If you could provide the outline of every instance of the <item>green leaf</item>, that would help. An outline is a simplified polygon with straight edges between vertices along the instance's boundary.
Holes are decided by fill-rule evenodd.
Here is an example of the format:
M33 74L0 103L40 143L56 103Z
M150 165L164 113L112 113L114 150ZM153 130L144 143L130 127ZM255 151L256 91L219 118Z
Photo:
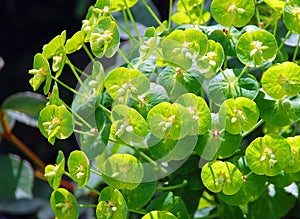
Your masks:
M184 70L179 67L175 68L175 67L168 66L162 70L159 75L157 81L158 84L163 86L166 90L168 92L169 96L172 100L176 100L179 96L189 92L193 93L197 93L200 89L202 83L204 79L204 75L200 73L197 69Z
M57 164L53 165L50 164L45 167L45 172L44 176L45 176L49 184L54 190L60 187L62 177L64 173L65 169L65 159L64 155L62 151L58 151L58 155L56 159L56 163Z
M300 116L300 97L299 95L293 98L286 98L282 100L277 100L269 96L263 91L261 90L255 100L259 108L261 118L271 125L276 126L285 126L290 124L294 122L295 121L299 120Z
M69 137L73 132L74 128L74 124L72 114L67 110L65 106L64 106L47 105L44 109L41 110L40 115L38 121L38 125L41 132L48 140L51 144L54 144L56 138L61 139L65 139Z
M63 188L58 188L52 192L50 199L50 204L57 218L58 219L77 219L79 216L79 209L77 201L75 197L67 190Z
M152 211L148 213L141 218L144 219L177 219L177 217L175 217L172 213L165 211Z
M33 69L29 70L29 74L33 74L34 75L33 78L30 79L29 82L35 92L38 89L44 81L46 81L45 83L44 90L44 94L46 94L49 92L52 79L51 76L51 72L50 67L48 61L46 57L39 53L37 53L34 57Z
M167 102L162 102L152 108L149 112L147 117L147 121L149 125L151 131L153 135L160 139L169 137L168 138L176 140L184 137L190 133L190 128L194 122L190 113L185 107L181 105L176 103L172 104Z
M288 164L286 168L285 167L285 172L290 173L294 173L300 171L300 136L295 136L293 137L289 137L286 139L290 146L291 150L291 159Z
M113 56L115 54L119 47L120 41L120 37L118 29L116 23L112 21L110 17L102 17L104 18L100 18L99 22L97 24L93 29L90 35L90 43L91 49L94 55L99 58L102 58L104 55L109 58Z
M265 91L267 94L276 99L280 99L285 96L291 96L289 97L296 96L300 91L300 68L297 64L290 62L283 62L285 63L276 64L272 66L266 71L265 71L261 80L262 87Z
M188 93L180 96L179 97L176 101L176 103L178 103L185 107L188 110L192 117L195 122L193 123L192 127L190 127L191 132L189 133L194 134L199 134L199 135L207 133L211 125L211 116L210 111L204 99L200 97L195 95L195 94Z
M103 67L101 63L97 61L93 63L93 70L92 74L87 77L84 81L82 85L78 88L78 92L74 97L71 107L73 111L74 111L87 121L93 126L96 126L95 116L95 112L97 108L97 107L101 100L101 95L99 94L103 91L104 85L105 76Z
M151 201L147 207L147 211L157 210L162 211L167 211L173 214L179 219L189 218L188 212L184 203L182 200L179 196L175 196L172 192L164 192L156 198Z
M208 26L206 29L208 37L208 39L213 40L221 44L224 50L225 54L226 55L235 57L236 55L236 45L240 37L241 33L235 27L231 26L230 29L221 25L217 24L218 25ZM228 31L230 31L230 34L228 34Z
M247 177L246 177L244 182L242 186L238 192L232 195L226 195L223 193L219 193L218 196L219 197L225 202L229 205L231 205L238 206L247 204L254 201L258 199L266 188L266 178L265 176L261 176L254 174L252 174Z
M126 201L127 204L130 209L138 209L144 207L150 200L154 194L156 190L157 181L153 181L151 182L147 182L139 184L135 189L131 190L124 189L122 192Z
M249 218L255 218L274 219L278 219L282 218L292 209L295 204L296 198L293 196L287 193L282 189L279 188L279 189L275 187L275 195L271 196L266 192L257 201L249 203L248 210L249 214Z
M242 175L238 168L233 164L229 162L217 161L213 161L208 163L207 163L203 166L201 174L201 176L204 186L214 193L222 192L227 195L232 195L238 192L242 186L243 185L242 176Z
M112 2L111 11L114 12L115 12L131 8L132 7L139 1L137 0L115 0L113 1Z
M1 170L0 179L1 183L0 190L0 195L1 199L23 199L21 198L32 199L32 191L34 176L33 170L29 162L25 160L22 160L19 156L11 154L6 155L0 155L0 172Z
M229 99L223 102L223 103L220 108L219 113L220 120L222 124L225 124L225 130L232 134L238 134L243 131L247 131L251 129L256 123L259 117L259 111L257 106L255 102L247 98L243 97L239 97L235 99Z
M80 188L84 187L87 183L89 179L90 175L90 164L88 159L85 154L81 151L77 150L75 150L71 152L68 159L68 168L69 172L72 177L73 180L78 183L78 187Z
M155 48L156 48L156 44L157 38L156 31L154 27L150 27L145 30L143 41L140 46L139 50L140 56L140 60L144 60L148 58L152 55Z
M259 137L250 143L246 150L246 158L249 168L255 173L259 175L275 176L281 173L288 165L291 159L291 150L289 145L287 141L282 137L274 135L266 135L263 137Z
M200 72L205 74L206 78L210 78L214 76L219 70L223 64L224 60L224 52L223 48L221 44L216 42L212 40L208 40L208 49L206 53L201 59L197 60L197 65Z
M210 19L211 17L209 12L205 10L204 9L200 15L201 11L196 8L189 11L189 16L186 11L179 11L173 14L172 17L172 21L180 25L187 24L197 24L195 25L203 24L207 23Z
M277 42L275 38L272 34L265 30L256 30L244 33L240 38L237 44L236 48L237 56L242 63L251 67L257 67L262 66L264 62L272 62L276 58L277 50Z
M118 103L127 103L127 100L128 96L132 96L134 98L138 98L138 96L143 94L149 90L150 86L150 82L148 78L143 74L139 71L134 69L130 70L126 68L122 67L115 69L108 73L105 80L105 86L108 91L108 92L113 99Z
M186 136L180 139L179 140L170 138L160 139L152 135L150 135L147 140L147 145L153 157L163 162L167 162L173 160L181 160L186 158L191 154L194 149L197 142L197 136L195 135Z
M143 166L141 162L136 158L132 155L128 154L113 154L103 163L102 168L102 175L105 182L110 186L114 188L120 189L124 188L130 190L134 189L142 182L144 174Z
M229 26L233 25L237 27L241 27L247 24L255 13L255 6L253 0L231 0L227 1L219 0L214 0L211 5L211 11L212 15L216 21L220 24L224 26Z
M283 18L284 23L288 30L294 33L300 34L300 4L299 0L290 0L284 5L284 9Z
M239 69L224 69L223 74L219 73L209 81L208 89L208 93L209 97L213 100L215 104L220 105L228 98L246 97L252 100L254 100L257 95L259 91L259 84L255 78L248 75L244 75L238 80L239 73L241 73Z
M109 218L122 219L126 219L127 217L127 210L128 210L126 202L122 194L117 189L109 188L111 187L107 187L103 189L102 190L98 200L99 202L96 209L96 215L97 219L105 219Z
M66 41L65 50L66 48L66 54L71 54L75 52L76 51L81 49L84 42L84 34L82 30L80 30L76 32L71 38Z
M131 107L137 110L144 118L148 116L147 115L150 109L154 107L156 105L162 102L168 102L169 100L168 94L162 86L154 83L152 83L150 84L150 88L147 92L140 96L132 102Z
M263 1L273 9L277 11L282 11L281 13L283 12L285 4L285 1L281 0L265 0Z
M203 159L209 160L213 160L215 158L224 158L229 157L236 153L240 145L242 139L242 135L241 134L235 135L228 133L230 132L225 131L221 131L221 129L216 128L212 128L210 132L204 135L200 135L198 138L198 141L195 148L195 152L200 155Z
M30 126L37 127L38 127L38 119L40 111L45 107L47 101L46 100L42 95L36 93L28 92L22 92L14 94L13 94L5 99L2 103L1 108L2 112L3 111L11 118L18 121Z

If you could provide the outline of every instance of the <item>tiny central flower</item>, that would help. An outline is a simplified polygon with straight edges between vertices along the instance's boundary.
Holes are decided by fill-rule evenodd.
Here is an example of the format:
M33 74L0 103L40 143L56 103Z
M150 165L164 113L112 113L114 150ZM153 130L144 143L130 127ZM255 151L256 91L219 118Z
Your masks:
M270 47L266 46L263 46L263 43L259 41L254 41L249 45L251 45L253 49L250 52L250 56L253 56L257 53L262 54L262 51L267 49Z

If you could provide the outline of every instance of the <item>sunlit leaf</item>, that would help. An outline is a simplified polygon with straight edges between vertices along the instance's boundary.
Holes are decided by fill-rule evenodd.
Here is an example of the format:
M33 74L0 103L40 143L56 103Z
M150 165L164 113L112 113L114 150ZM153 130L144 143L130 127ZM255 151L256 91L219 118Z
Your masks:
M140 184L143 178L144 174L143 167L139 160L132 155L128 154L114 154L108 158L104 163L102 167L102 174L103 178L108 185L114 188L121 189L125 188L129 190L134 189Z
M288 165L291 159L291 149L287 141L283 138L279 136L273 135L266 135L263 137L259 137L252 141L250 145L246 148L246 158L249 168L255 173L259 175L275 176L281 173Z

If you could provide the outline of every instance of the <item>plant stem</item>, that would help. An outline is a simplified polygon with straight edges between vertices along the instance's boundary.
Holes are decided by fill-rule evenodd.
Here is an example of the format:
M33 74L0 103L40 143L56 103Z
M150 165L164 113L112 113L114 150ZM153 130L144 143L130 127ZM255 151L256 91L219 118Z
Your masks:
M68 58L67 57L66 63L70 66L71 70L76 78L81 87L83 87L83 89L84 89L87 94L88 92L85 85L83 83L81 79L77 73L75 68L74 67L74 66Z
M238 82L240 80L244 73L244 72L250 67L246 65L241 72L235 81Z
M150 6L149 8L149 6L145 0L142 0L142 2L148 11L157 23L165 30L167 29L165 27L160 20L151 8ZM173 0L170 0L170 5L172 1ZM169 12L169 17L170 15L170 10ZM170 19L170 17L168 18ZM168 21L170 22L170 20Z
M183 183L171 186L160 187L156 187L156 190L166 191L173 190L185 187L189 184L188 183L185 179Z
M89 50L85 44L83 44L83 47L85 51L89 57L92 62L94 63L95 61L94 57Z
M53 76L51 74L51 78L61 85L68 90L73 93L82 97L86 98L85 96L72 88L66 84L59 80Z
M131 31L126 30L126 28L124 28L122 24L116 20L112 15L111 17L114 22L116 22L116 23L121 30L123 31L129 36L130 40L132 40L138 43L141 42L135 38L130 32Z
M265 122L264 121L263 119L260 119L249 131L245 132L242 134L242 138L246 137L247 136L253 131Z
M90 129L94 128L85 120L76 112L70 107L66 104L65 103L66 108L70 111L73 113L71 114L73 114L85 125Z
M130 62L126 56L122 51L121 49L118 49L118 52L126 63L130 68L135 69L135 68L132 64L131 62L130 64Z
M95 136L95 134L89 132L77 130L78 129L74 129L74 133L86 135L93 136Z
M124 3L126 7L126 10L133 26L133 28L134 28L138 38L140 42L142 41L141 36L138 29L135 21L131 12L130 8L129 8L126 0L123 0Z
M198 24L199 26L202 22L201 21L201 18L204 22L203 16L202 18L203 14L204 8L204 1L203 1L200 7L200 11L199 16ZM197 9L199 6L198 4Z
M192 23L195 28L195 25L191 16L190 12L187 8L185 4L185 1L181 1L182 4L186 12L188 17L189 17L191 23L191 25Z
M3 133L1 134L2 138L6 139L7 140L13 144L30 160L36 165L39 169L44 170L45 166L46 166L44 162L27 146L17 137L12 133L6 114L1 111L0 112L0 122L3 129Z
M85 187L94 193L98 195L100 195L100 192L97 190L87 185L83 186Z
M96 171L92 169L90 169L90 173L91 172L99 176L102 176L102 174L97 171Z
M112 121L111 114L112 114L110 110L109 110L104 106L102 104L98 104L98 105L102 110L103 108L103 110L108 118L109 118L110 121Z
M76 71L80 73L82 75L86 77L90 76L89 75L77 67L73 65Z
M298 39L296 47L294 51L292 62L295 62L296 59L298 54L300 41L300 33L298 36Z
M128 211L134 213L142 215L145 215L147 213L146 210L142 209L128 209Z
M288 31L285 37L278 48L279 51L283 46L286 41L290 35L291 33L291 31Z

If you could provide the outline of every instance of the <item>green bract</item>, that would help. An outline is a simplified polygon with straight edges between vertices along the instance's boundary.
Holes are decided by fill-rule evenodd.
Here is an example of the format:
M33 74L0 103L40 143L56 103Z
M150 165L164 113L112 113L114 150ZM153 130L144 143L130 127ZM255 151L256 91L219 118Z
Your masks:
M163 102L153 107L149 112L147 116L147 120L151 131L153 135L160 139L166 138L175 139L180 139L184 137L190 133L191 129L190 129L194 122L191 114L185 107L181 105L176 103L172 104L167 102Z
M109 218L116 219L126 219L127 217L127 211L128 209L126 203L122 194L116 189L111 188L109 187L105 187L101 192L98 200L99 202L96 209L96 215L97 219L105 219Z
M192 117L195 122L193 124L189 129L191 130L190 134L203 134L207 133L211 125L211 118L210 111L204 99L195 95L195 94L188 93L179 97L176 101L176 103L178 103L185 107L188 110Z
M148 213L141 218L144 219L175 219L178 217L176 217L172 214L170 212L164 211L152 211Z
M229 162L216 161L212 161L204 165L202 169L201 176L203 183L209 190L215 193L222 192L227 195L232 195L238 192L241 187L242 187L243 183L242 179L242 175L238 168L233 164Z
M85 154L81 151L76 150L71 152L69 157L68 160L68 169L71 176L74 181L78 183L78 187L81 188L86 185L89 179L90 175L90 166L89 161Z
M104 163L102 167L102 174L103 178L108 185L114 188L121 189L125 188L130 190L136 188L141 182L143 178L144 174L143 166L141 162L136 158L132 155L128 154L114 154L108 158Z
M75 52L76 51L81 49L84 42L84 34L82 30L78 31L71 37L71 38L67 40L65 45L66 53L66 54L70 54Z
M247 98L243 97L239 97L235 99L229 99L223 102L223 103L220 108L219 114L221 123L226 125L225 126L225 130L232 134L238 134L243 131L247 131L251 129L256 123L259 117L259 112L258 107L257 107L255 102Z
M185 30L175 30L165 38L161 39L162 41L162 47L163 59L172 65L176 67L180 67L184 69L188 69L192 66L193 60L204 55L207 51L208 43L207 36L198 30L192 29Z
M128 9L134 6L138 1L139 0L113 0L111 2L112 4L111 8L112 12L115 12L120 11L126 9Z
M296 96L300 91L300 66L294 63L290 62L285 62L280 64L276 64L272 66L265 72L264 72L263 76L261 80L262 87L267 94L276 99L280 99L285 96L291 96L289 97Z
M133 142L140 142L144 140L149 131L148 125L145 120L136 110L125 105L117 105L113 108L112 113L112 115L113 123L111 127L111 134L122 140L124 142L130 144Z
M75 198L70 192L63 188L58 188L52 192L50 199L50 203L53 210L57 218L58 219L77 219L79 216L79 209L78 204Z
M134 98L138 98L138 96L143 94L149 90L150 86L150 82L148 78L139 71L134 69L129 70L129 69L122 67L115 69L108 73L105 80L105 86L108 91L110 95L116 102L126 104L128 100L128 97L132 96Z
M272 34L267 31L263 30L256 30L244 33L240 38L237 44L236 50L237 56L242 63L251 67L257 67L261 66L265 62L269 62L273 61L276 57L277 51L277 43L275 38Z
M222 65L223 65L224 59L224 52L223 48L220 43L218 43L212 40L208 40L208 49L205 55L201 58L197 60L197 65L199 69L200 72L205 74L206 78L210 78L214 76L219 70Z
M263 137L259 137L252 141L250 145L246 148L246 158L249 168L255 173L259 175L275 176L281 173L288 165L291 160L291 150L290 146L286 140L282 137L274 135L266 135Z
M63 31L62 33L51 40L48 44L44 45L42 54L45 58L49 59L52 58L52 70L55 72L57 72L56 77L59 77L63 69L63 67L66 61L66 54L64 45L66 40L66 31Z
M95 56L100 58L104 55L107 57L111 57L115 54L119 47L120 42L120 38L118 29L115 22L110 19L112 18L107 17L103 17L103 18L99 20L97 24L92 31L90 35L90 41L91 49L93 53Z
M300 171L300 136L298 135L299 136L289 137L286 139L290 146L291 150L291 161L290 159L287 166L285 169L286 172L289 173L294 173Z
M229 0L225 1L221 0L213 0L213 1L211 5L211 11L212 15L216 21L222 25L226 26L230 26L233 25L237 27L240 27L246 25L250 20L254 14L255 10L255 6L253 0Z
M52 165L50 164L45 167L45 173L44 175L48 181L48 182L53 189L56 189L61 186L60 185L62 176L65 170L64 171L65 165L65 159L64 155L62 151L59 151L58 154L55 165Z
M48 106L41 110L40 115L38 120L38 124L41 132L48 140L51 144L54 144L56 138L61 139L65 139L69 137L73 132L74 128L74 124L72 115L71 114L66 108L65 106L48 105Z
M284 23L288 29L290 31L294 33L300 34L300 1L298 0L290 0L284 5L284 9L283 18Z
M42 54L39 53L35 55L34 60L33 67L34 69L29 70L29 74L33 74L34 75L33 78L30 79L29 82L32 87L35 92L45 80L46 81L45 83L44 90L44 94L46 94L49 92L51 84L51 80L52 80L51 76L51 72L48 61Z

